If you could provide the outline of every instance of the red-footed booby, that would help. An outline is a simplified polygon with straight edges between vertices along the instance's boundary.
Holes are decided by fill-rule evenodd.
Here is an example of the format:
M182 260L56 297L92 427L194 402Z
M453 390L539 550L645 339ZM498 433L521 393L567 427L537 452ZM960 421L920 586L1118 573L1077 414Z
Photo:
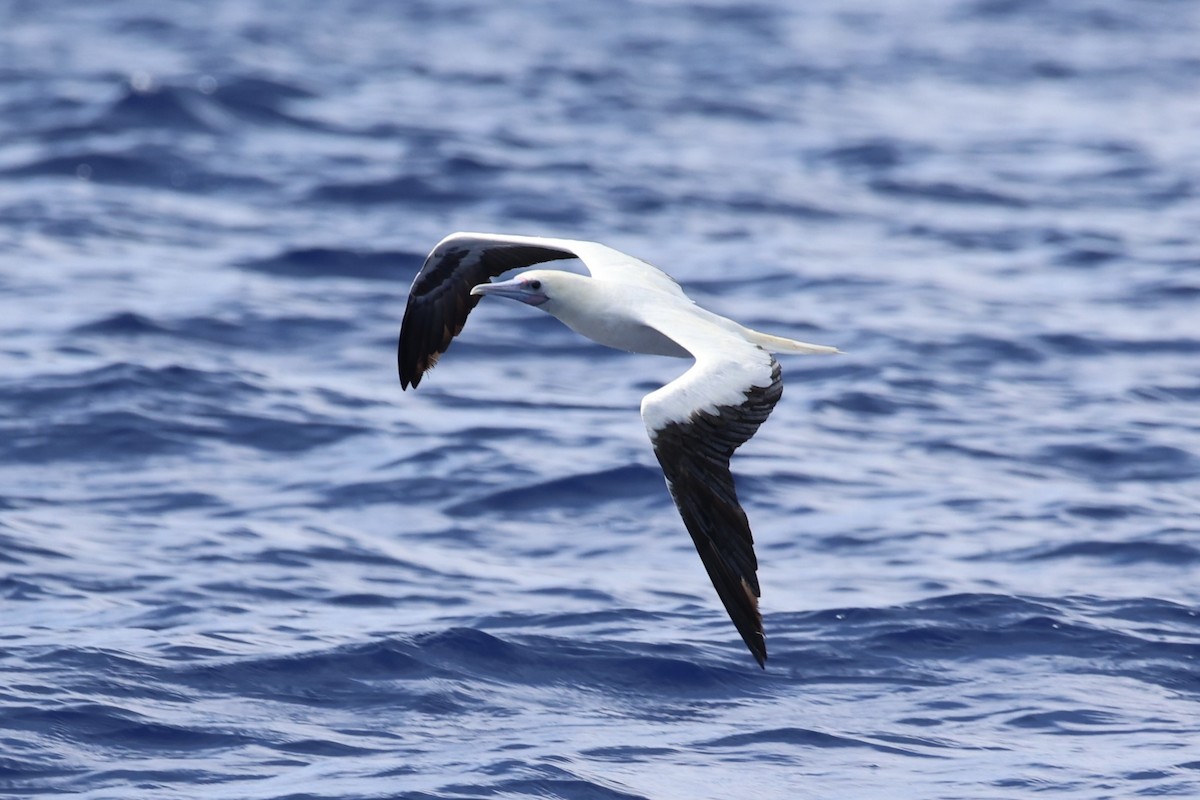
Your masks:
M430 252L411 287L398 341L398 367L402 388L416 387L462 330L468 315L483 296L507 297L540 308L594 342L629 352L695 359L684 374L643 398L640 412L671 494L717 592L752 655L764 669L767 656L758 598L757 562L747 516L738 501L729 464L733 451L753 436L782 396L781 371L773 353L834 354L839 350L757 332L697 306L670 276L645 262L598 243L567 239L461 232L446 237ZM488 282L510 270L555 260L579 258L591 276L541 268L527 271L508 281Z

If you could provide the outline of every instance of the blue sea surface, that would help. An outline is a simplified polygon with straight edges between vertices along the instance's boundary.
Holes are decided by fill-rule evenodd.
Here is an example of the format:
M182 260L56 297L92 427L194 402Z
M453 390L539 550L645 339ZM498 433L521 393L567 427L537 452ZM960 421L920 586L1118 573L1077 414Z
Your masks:
M710 0L324 2L0 0L0 796L108 798L570 798L1119 798L1200 795L1200 6L1193 0L932 0L925 2ZM842 348L844 357L784 359L785 396L732 464L757 540L769 661L760 671L727 619L668 495L637 411L642 395L681 374L685 362L605 351L527 306L486 300L418 392L401 392L393 359L408 286L432 244L456 229L598 239L670 271L701 304L761 330Z

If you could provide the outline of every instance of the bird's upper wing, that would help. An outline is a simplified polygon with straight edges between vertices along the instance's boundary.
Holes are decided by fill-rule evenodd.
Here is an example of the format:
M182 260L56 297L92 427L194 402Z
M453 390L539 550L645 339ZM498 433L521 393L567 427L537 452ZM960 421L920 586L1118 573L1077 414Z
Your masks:
M652 265L601 244L579 240L499 234L460 232L449 235L436 245L425 261L411 287L398 342L398 368L402 387L417 386L423 374L434 365L463 327L468 315L481 298L469 294L472 288L510 270L559 259L579 258L594 277L642 285L684 297L683 292L675 281Z
M735 450L753 436L783 394L780 366L770 354L736 335L684 313L672 313L655 319L653 326L696 356L696 363L680 377L643 398L642 415L671 494L708 573L730 617L760 666L766 661L766 646L758 600L760 593L752 535L745 512L739 504L729 464Z
M470 294L473 287L509 270L547 261L577 257L571 250L540 243L513 240L519 237L492 236L487 234L454 233L439 242L427 257L412 284L400 331L397 353L399 376L403 388L418 385L424 372L433 367L465 324L468 315L481 298Z

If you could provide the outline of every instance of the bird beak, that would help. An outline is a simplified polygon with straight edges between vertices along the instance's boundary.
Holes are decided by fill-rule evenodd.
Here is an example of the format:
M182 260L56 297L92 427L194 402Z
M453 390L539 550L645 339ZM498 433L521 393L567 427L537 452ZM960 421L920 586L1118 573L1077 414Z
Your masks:
M518 278L506 281L476 285L472 288L470 294L476 296L492 295L511 299L535 306L545 303L549 298L542 290L533 290L526 279Z

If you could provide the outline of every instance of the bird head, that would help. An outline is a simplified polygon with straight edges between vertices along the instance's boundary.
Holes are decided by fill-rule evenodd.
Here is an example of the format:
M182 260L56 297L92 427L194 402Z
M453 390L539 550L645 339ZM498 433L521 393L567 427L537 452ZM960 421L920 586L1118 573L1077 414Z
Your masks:
M550 293L560 273L543 270L530 270L510 280L492 283L486 283L474 286L471 290L471 295L478 296L492 295L516 300L534 306L539 306L551 300Z

